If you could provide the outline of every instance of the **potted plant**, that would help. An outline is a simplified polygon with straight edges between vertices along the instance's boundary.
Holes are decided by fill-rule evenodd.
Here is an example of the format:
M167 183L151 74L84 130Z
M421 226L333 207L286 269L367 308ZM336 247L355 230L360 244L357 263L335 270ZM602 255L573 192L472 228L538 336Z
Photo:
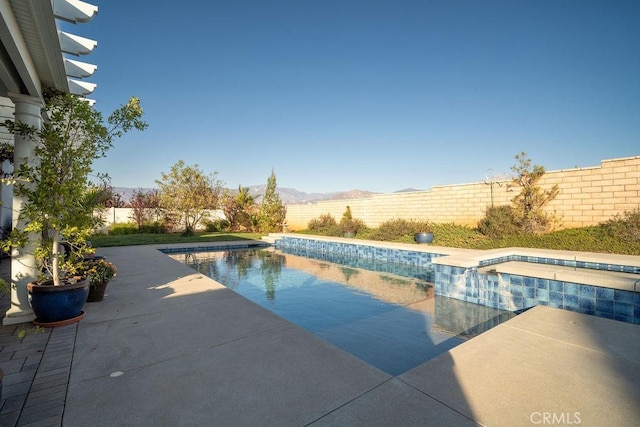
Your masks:
M416 222L415 227L417 231L414 234L414 241L419 244L432 243L434 236L432 226L429 221L423 221L421 222Z
M141 120L142 110L138 98L131 98L128 103L113 112L104 125L101 113L95 110L87 101L72 95L46 89L44 95L46 119L40 129L18 122L6 121L2 124L10 133L31 139L35 145L32 157L20 162L14 173L14 194L23 199L19 214L20 223L27 224L24 228L15 227L3 243L4 249L33 250L40 277L37 281L28 285L30 302L39 324L55 323L81 317L83 305L88 293L89 280L79 275L83 258L94 251L86 240L98 220L93 216L93 210L103 199L105 191L90 182L89 178L94 160L105 156L114 139L133 129L143 130L148 125ZM61 242L65 243L70 252L62 257Z
M83 261L83 273L89 280L89 292L87 302L98 302L103 300L107 285L112 278L116 276L117 270L116 266L112 263L103 258L96 258Z

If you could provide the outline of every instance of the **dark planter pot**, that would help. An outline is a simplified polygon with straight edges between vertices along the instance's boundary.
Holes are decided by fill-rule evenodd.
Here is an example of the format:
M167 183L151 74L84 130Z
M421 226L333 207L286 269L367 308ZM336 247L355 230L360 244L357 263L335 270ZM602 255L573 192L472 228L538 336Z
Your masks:
M84 314L82 309L87 299L89 291L89 280L85 279L73 284L68 284L57 286L50 284L29 283L27 286L29 294L29 301L36 316L35 324L55 323L77 318Z
M87 297L87 302L99 302L103 300L106 289L108 282L104 282L106 283L91 284L89 288L88 299Z
M433 233L427 232L418 232L420 233L415 233L414 238L415 242L421 244L426 243L430 243L432 242L434 237Z

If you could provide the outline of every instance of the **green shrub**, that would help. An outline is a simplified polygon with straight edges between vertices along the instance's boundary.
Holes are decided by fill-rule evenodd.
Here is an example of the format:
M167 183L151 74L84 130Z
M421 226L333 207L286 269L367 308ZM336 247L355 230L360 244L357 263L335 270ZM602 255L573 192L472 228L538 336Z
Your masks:
M226 220L222 219L218 220L212 221L211 220L205 221L205 228L207 232L219 232L230 231L230 222Z
M413 229L410 221L403 219L392 219L380 224L378 228L369 233L368 238L381 241L396 241L406 235L413 234Z
M138 232L141 233L159 234L163 234L169 232L165 224L157 221L152 222L144 222Z
M367 237L373 240L387 241L410 242L414 242L414 234L418 232L433 232L434 225L428 221L420 221L400 219L393 219L384 222L376 229L370 232Z
M117 223L110 226L108 233L110 235L126 235L135 234L139 232L136 224L132 223Z
M436 245L464 248L477 247L482 245L489 239L476 230L466 226L453 224L454 223L440 223L438 224L433 224L434 241L433 244Z
M349 234L353 233L353 235L357 234L360 229L364 226L364 223L361 219L353 218L351 210L349 206L347 206L345 212L344 212L339 224L338 224L340 229L343 234Z
M611 219L601 224L606 234L623 242L630 243L640 242L640 209L636 209L631 211L627 211L622 215L616 215Z
M315 234L321 235L332 236L341 236L341 231L334 217L329 214L325 214L320 216L319 218L310 220L307 227L309 231Z
M478 231L484 235L494 239L499 239L506 236L519 234L520 227L515 216L513 208L508 205L501 205L503 206L488 207L484 218L481 219L478 223Z

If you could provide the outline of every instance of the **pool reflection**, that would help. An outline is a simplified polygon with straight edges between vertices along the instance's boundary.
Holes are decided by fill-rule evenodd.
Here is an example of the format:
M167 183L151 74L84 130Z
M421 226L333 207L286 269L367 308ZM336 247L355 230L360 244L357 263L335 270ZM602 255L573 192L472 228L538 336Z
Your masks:
M287 253L271 248L178 254L172 256L229 288L344 350L392 375L398 375L438 355L509 318L512 314L504 311L434 295L433 285L421 277L433 277L431 272L415 267L377 261L366 266L376 271L363 268L363 259L343 258L333 261Z

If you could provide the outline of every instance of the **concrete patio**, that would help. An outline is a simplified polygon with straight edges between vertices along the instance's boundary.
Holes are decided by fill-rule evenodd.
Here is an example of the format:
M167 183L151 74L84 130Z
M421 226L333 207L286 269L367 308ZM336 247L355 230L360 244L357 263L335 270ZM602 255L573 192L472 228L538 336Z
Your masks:
M499 426L565 424L624 426L640 424L640 326L541 306L531 310L395 378L365 363L262 308L156 250L152 245L98 250L119 267L118 276L110 284L104 301L85 305L86 318L78 324L17 339L4 326L0 354L0 365L5 371L3 406L0 412L1 425L125 426L130 425L174 426L179 425L477 425ZM31 366L34 380L14 369ZM29 354L33 352L30 364L14 361ZM68 384L59 384L66 372ZM57 392L63 399L50 398Z

